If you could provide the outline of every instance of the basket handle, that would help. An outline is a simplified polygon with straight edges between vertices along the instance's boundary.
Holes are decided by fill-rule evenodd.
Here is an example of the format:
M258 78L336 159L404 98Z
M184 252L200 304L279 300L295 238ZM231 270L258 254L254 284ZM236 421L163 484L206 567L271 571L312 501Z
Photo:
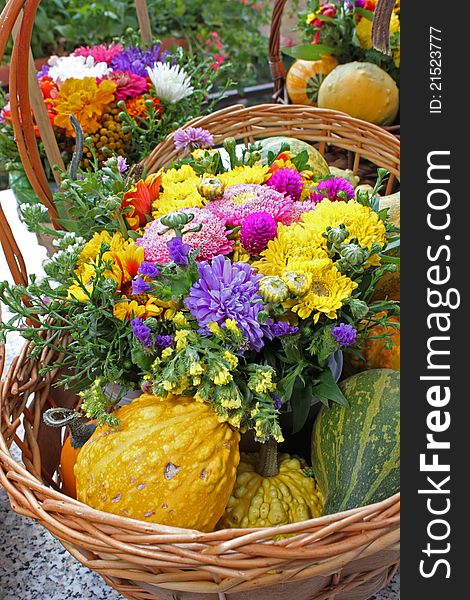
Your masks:
M390 55L390 22L395 4L395 0L378 0L374 15L372 31L372 43L374 48L384 54Z
M272 97L274 102L288 105L289 101L285 87L286 70L283 64L280 54L280 44L282 16L287 0L275 0L272 16L271 23L269 41L269 63L272 79L274 84L274 88Z
M47 112L38 83L30 49L31 37L36 13L41 0L8 0L0 16L0 61L11 35L14 39L9 81L11 115L15 138L23 165L29 181L39 199L47 209L53 226L57 229L61 228L57 222L58 217L44 167L40 157L31 107L46 151L47 160L51 167L57 165L64 168L59 149ZM150 43L152 38L150 23L146 0L135 0L135 4L142 38L144 44Z

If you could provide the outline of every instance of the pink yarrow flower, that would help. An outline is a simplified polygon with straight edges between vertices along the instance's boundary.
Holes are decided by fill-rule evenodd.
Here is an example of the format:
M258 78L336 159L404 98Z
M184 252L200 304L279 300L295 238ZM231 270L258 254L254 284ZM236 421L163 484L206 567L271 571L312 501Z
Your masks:
M223 196L220 200L211 201L206 204L205 208L213 212L223 220L227 226L232 227L240 226L246 217L254 213L265 212L272 216L276 222L281 222L287 224L291 224L291 217L292 199L266 185L252 184L237 184L226 189Z
M81 56L86 57L91 56L97 62L105 62L109 65L114 58L124 50L123 45L112 42L107 46L103 44L92 46L82 46L76 49L73 53L74 56Z
M209 260L216 256L229 254L232 250L233 242L227 238L228 232L222 220L214 214L206 209L192 208L181 211L193 214L194 218L185 229L191 229L200 223L202 227L200 231L183 234L183 242L189 245L191 250L200 250L196 259L200 261ZM153 263L164 264L172 261L168 243L174 236L174 232L171 230L161 234L166 228L159 219L148 224L144 231L143 237L138 239L136 243L144 248L145 260Z

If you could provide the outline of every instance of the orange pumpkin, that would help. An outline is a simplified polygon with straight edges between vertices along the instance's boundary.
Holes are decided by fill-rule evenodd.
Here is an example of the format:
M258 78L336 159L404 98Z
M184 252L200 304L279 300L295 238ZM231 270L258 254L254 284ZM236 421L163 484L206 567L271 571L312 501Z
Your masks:
M74 469L77 458L85 442L89 439L96 428L96 421L89 421L81 414L70 409L54 408L44 412L43 419L46 424L53 427L62 427L68 425L70 432L66 438L62 447L60 459L59 470L62 482L62 491L69 496L75 498L77 497L76 484L76 480Z
M312 61L308 60L296 60L289 70L286 80L286 88L290 99L292 103L297 104L317 106L318 91L325 77L338 65L338 61L334 57L329 55L324 55L321 59Z
M385 346L389 338L368 339L364 348L360 349L363 359L351 354L345 354L345 365L344 374L349 375L361 371L372 369L385 368L400 370L400 330L389 326L383 326L379 325L369 330L370 336L379 336L388 333L394 345L389 349ZM393 322L399 323L399 317L390 317L389 320Z

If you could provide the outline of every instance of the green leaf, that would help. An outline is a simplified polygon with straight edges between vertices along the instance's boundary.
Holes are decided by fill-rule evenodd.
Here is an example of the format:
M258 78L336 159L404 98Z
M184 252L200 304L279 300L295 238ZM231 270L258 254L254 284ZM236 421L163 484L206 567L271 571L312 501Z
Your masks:
M294 434L301 430L307 420L311 408L313 395L312 385L309 381L306 385L300 378L296 378L294 389L291 399L292 413L293 420L292 433Z
M282 49L283 53L296 59L309 60L319 60L322 56L327 55L337 54L338 50L332 47L320 44L300 44L298 45Z
M328 406L330 401L335 402L349 408L349 403L342 393L338 385L334 379L331 370L328 368L323 371L317 378L317 382L313 387L313 393L324 405Z
M355 13L365 18L370 21L373 21L374 16L374 12L369 10L357 7L356 8Z

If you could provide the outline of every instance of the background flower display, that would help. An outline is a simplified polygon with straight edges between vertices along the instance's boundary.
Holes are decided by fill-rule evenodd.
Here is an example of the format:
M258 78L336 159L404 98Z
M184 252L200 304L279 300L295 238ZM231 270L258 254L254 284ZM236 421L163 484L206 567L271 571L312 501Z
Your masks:
M296 58L316 59L323 55L331 54L341 63L347 63L355 61L368 62L376 64L388 73L397 83L399 79L400 53L400 0L397 0L390 22L390 37L391 57L372 49L372 21L378 0L333 0L326 2L322 0L307 0L307 11L300 14L298 26L306 41L313 44L313 48L301 46L295 51Z
M68 163L75 148L76 131L69 115L75 116L86 140L83 156L83 166L88 167L95 161L101 162L113 154L123 157L131 164L141 160L171 131L175 130L191 115L197 115L210 110L213 104L207 97L217 80L221 85L221 91L229 84L224 67L214 71L211 61L190 56L179 47L167 52L158 41L147 48L140 46L133 34L125 38L105 44L78 47L69 56L51 56L48 62L38 73L38 82L64 162ZM34 203L35 197L23 171L14 138L7 96L0 114L0 153L3 166L11 172L10 183L18 198L20 205ZM36 126L36 136L40 135Z

